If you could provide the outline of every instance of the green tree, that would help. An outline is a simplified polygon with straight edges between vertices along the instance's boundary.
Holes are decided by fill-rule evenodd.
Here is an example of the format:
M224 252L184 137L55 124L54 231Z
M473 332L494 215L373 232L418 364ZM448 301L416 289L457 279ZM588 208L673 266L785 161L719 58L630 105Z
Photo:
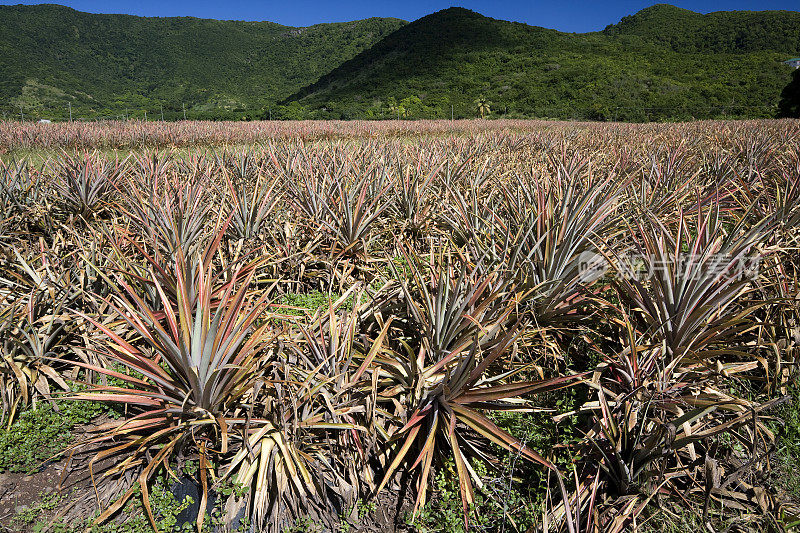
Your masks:
M307 109L298 102L294 101L285 106L280 106L275 110L280 114L280 118L291 120L302 120L307 118Z
M424 106L420 98L416 96L411 96L401 100L400 105L404 111L403 116L411 117L412 118L419 117L424 109Z
M391 116L394 117L400 117L400 109L395 98L390 96L387 100L387 107Z
M792 75L792 80L783 90L780 97L778 117L787 117L800 118L800 69L796 69Z

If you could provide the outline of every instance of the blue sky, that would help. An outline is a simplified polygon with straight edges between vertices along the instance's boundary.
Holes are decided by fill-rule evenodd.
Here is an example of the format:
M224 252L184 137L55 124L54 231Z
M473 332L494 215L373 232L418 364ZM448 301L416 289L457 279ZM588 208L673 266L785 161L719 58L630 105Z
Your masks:
M8 1L0 0L0 5L50 3L61 3L82 11L97 13L124 13L145 16L191 16L222 19L268 21L294 26L303 26L326 22L339 22L378 16L413 20L429 13L455 5L468 8L494 18L517 21L564 31L581 32L599 30L625 16L657 2L636 0L613 0L601 1L579 0L544 1L528 0L493 1L489 0L454 0L436 1L402 0L398 1L378 0L369 1L341 0L326 1L316 0L266 1L230 0L221 1L203 0L142 0L134 1L94 0ZM776 9L797 10L800 6L797 0L737 0L721 1L699 0L674 0L674 5L703 13L720 10L757 10Z

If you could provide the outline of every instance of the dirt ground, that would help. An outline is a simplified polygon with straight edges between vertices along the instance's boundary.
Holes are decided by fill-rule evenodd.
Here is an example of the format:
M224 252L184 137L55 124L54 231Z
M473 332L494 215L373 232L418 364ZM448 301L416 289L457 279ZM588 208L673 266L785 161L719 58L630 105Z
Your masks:
M36 507L50 495L58 495L54 507L42 513L38 520L39 525L52 525L58 523L81 523L98 510L98 495L105 505L121 494L124 488L134 481L133 476L121 482L103 482L102 472L115 463L108 461L93 465L92 470L97 486L93 482L89 467L90 461L100 448L94 445L76 447L72 454L68 453L44 464L34 473L0 473L0 533L22 533L30 531L30 526L21 526L12 520L20 513ZM360 519L354 516L350 521L350 531L368 533L394 533L409 532L414 530L403 522L403 517L413 504L413 500L408 491L384 491L378 496L374 512ZM80 443L90 439L93 428L109 420L103 415L90 424L74 428L74 443ZM408 486L408 479L396 478L398 486Z
M113 465L113 461L95 463L90 470L89 466L92 459L100 449L96 444L77 447L42 465L39 470L31 474L6 472L0 474L0 532L20 531L11 525L12 519L26 509L37 507L48 495L58 494L58 500L53 509L49 510L46 520L51 524L84 520L98 509L98 495L102 501L107 502L116 495L121 493L122 483L116 480L111 483L105 482L102 475L105 470ZM109 420L106 416L101 416L90 424L73 428L73 443L81 443L87 441L91 437L93 428ZM123 483L130 483L133 479L126 479Z

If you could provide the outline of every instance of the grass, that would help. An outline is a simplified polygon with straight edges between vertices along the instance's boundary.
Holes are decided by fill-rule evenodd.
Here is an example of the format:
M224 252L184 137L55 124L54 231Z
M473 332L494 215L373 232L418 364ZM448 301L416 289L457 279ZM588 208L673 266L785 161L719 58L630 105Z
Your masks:
M796 377L788 390L791 400L779 408L775 414L778 420L771 428L777 433L776 450L774 457L773 486L779 489L778 499L800 500L800 471L796 468L800 461L800 378ZM736 531L778 531L795 532L800 531L800 516L794 516L790 513L778 513L777 523L760 524L761 517L750 519L737 517L728 510L714 505L713 500L709 510L710 520L716 531L726 531L732 529ZM671 506L657 511L641 522L639 531L643 533L685 533L689 531L700 531L704 529L701 518L688 509Z
M501 531L510 532L530 530L541 523L542 507L547 491L546 474L522 460L515 454L493 447L498 459L496 466L490 467L483 463L477 463L472 466L485 482L484 487L477 492L469 531ZM564 469L572 460L568 446L578 441L580 437L576 430L577 422L573 417L568 417L557 424L552 421L552 414L505 411L497 411L490 414L490 418L500 427L519 439L527 446L546 457ZM422 533L433 532L466 533L462 511L462 504L458 487L453 481L455 474L454 465L450 462L436 473L433 490L434 496L417 517L408 517L408 523ZM573 388L545 395L558 412L569 411L578 405L579 400Z
M780 486L793 498L800 499L800 471L796 468L800 461L800 377L797 377L788 392L791 397L791 401L782 406L778 415L781 421L778 431L778 437L776 459L780 466L779 471L782 475Z
M33 532L74 533L82 532L103 533L149 533L154 531L141 507L141 501L131 499L123 514L128 518L98 526L91 524L91 519L70 523L49 518L53 511L59 507L67 497L52 492L42 494L39 502L17 513L10 522L13 527ZM192 523L179 524L178 516L194 502L187 496L182 502L178 502L171 492L164 478L160 476L150 491L150 500L156 519L159 531L194 531Z
M476 471L486 482L483 488L476 491L469 526L465 527L461 499L457 484L452 481L455 475L455 468L451 460L436 473L434 484L434 498L414 517L408 516L408 523L421 533L445 532L452 533L466 533L470 531L505 531L510 532L531 530L540 523L542 493L532 494L528 492L531 487L523 481L490 474L484 464L477 462L474 466Z
M119 516L118 520L98 525L92 523L92 517L74 522L67 522L50 518L55 510L62 506L70 496L52 492L43 492L38 502L18 511L16 515L10 519L9 525L17 530L36 532L69 533L155 533L145 513L141 499L141 494L137 491L135 497L130 500ZM185 496L180 502L171 491L172 481L163 471L153 483L149 493L150 502L159 532L197 531L193 520L182 520L181 514L195 502L190 496ZM216 531L225 524L222 517L223 510L218 507L211 511L210 518L204 525L203 532ZM227 496L237 489L228 483L217 488L217 492L223 496ZM232 532L249 530L249 523L245 520Z
M23 412L11 426L0 430L0 472L22 472L30 474L38 471L45 462L66 448L73 441L73 428L88 423L101 414L109 412L108 407L99 403L56 400L55 405L48 403L40 403L36 408Z
M40 495L39 501L32 505L20 509L15 516L10 519L9 525L14 528L24 528L36 532L44 530L46 523L40 523L39 517L43 515L51 514L56 510L63 500L63 496L57 492L51 491L43 491Z
M288 306L279 308L279 312L293 316L300 316L311 315L319 309L326 310L329 308L329 304L336 301L340 296L335 294L330 294L317 291L312 291L304 294L298 293L288 293L282 296L279 302L282 306ZM342 303L341 309L351 310L353 303L352 295Z
M647 519L640 520L637 529L640 533L677 533L698 532L708 530L703 526L702 519L688 510L684 509L676 513L665 510L661 510L655 513ZM709 518L715 528L715 531L727 531L734 523L729 519L715 519L716 513L720 511L718 507L711 505L709 509Z

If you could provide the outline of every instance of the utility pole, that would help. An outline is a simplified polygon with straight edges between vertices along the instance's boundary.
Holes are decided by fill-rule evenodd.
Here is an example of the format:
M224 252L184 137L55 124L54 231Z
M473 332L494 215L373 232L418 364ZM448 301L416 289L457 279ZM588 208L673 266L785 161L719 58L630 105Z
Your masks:
M183 119L185 122L186 118L186 114L185 105L186 104L182 103L183 115Z
M72 117L71 102L68 101L69 111L69 119L71 123L72 121Z
M144 114L144 119L146 122L147 118L147 113L145 109Z
M126 120L128 120L128 108L126 108L124 118Z
M161 116L161 120L163 123L164 119L163 110L163 105L160 106Z
M269 119L271 122L272 118L271 111L271 106L269 109Z

